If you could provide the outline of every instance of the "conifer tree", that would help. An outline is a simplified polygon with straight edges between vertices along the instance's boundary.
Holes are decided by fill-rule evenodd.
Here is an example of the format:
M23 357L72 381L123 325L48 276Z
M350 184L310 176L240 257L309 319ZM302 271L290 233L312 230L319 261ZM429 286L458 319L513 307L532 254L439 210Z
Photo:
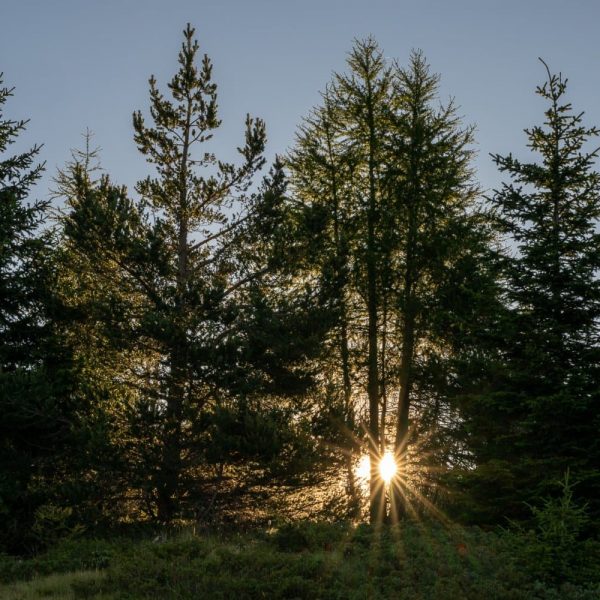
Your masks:
M218 126L216 85L212 81L212 65L207 55L197 67L198 45L188 24L179 56L179 70L168 85L170 98L162 94L153 76L150 80L150 124L139 111L133 117L136 145L156 169L156 175L138 183L138 202L104 177L97 186L84 185L72 200L63 224L68 246L87 260L101 291L88 306L116 351L127 357L128 373L114 376L135 392L130 404L131 438L137 440L136 448L130 448L132 484L146 513L162 521L169 521L184 508L201 514L215 505L206 495L219 493L219 484L229 480L223 468L231 460L239 467L244 458L270 460L283 451L264 434L264 449L244 443L244 436L257 440L257 432L246 431L251 426L271 428L293 409L288 405L277 407L274 397L298 394L311 381L299 366L316 347L320 320L308 317L316 304L313 291L304 287L288 298L282 256L284 244L290 249L283 198L285 185L279 164L257 192L249 190L254 176L264 164L265 127L261 119L246 118L245 143L237 150L242 157L240 166L220 160L210 151L210 140ZM266 401L258 402L259 390Z
M93 145L93 133L86 128L83 148L71 149L71 158L57 173L53 180L52 196L60 202L58 211L57 244L55 251L56 276L53 291L58 308L54 315L54 321L64 344L68 346L78 367L77 392L80 397L78 441L81 450L75 455L71 470L78 475L78 482L71 486L78 513L87 523L114 522L126 515L128 494L135 485L133 481L129 445L132 440L130 407L139 399L137 364L140 354L132 345L124 343L124 331L130 332L129 327L116 323L132 316L128 309L136 301L123 281L118 265L97 250L85 252L81 237L75 234L75 221L85 228L85 221L79 220L89 207L91 198L100 199L107 195L112 184L100 161L100 148ZM88 226L94 227L93 219Z
M326 442L342 450L346 472L349 511L356 513L358 501L355 478L355 451L359 449L355 441L363 434L357 427L357 384L361 383L356 361L355 339L361 335L355 322L360 313L353 287L353 256L357 242L355 195L353 184L355 162L352 158L352 150L340 140L340 128L333 91L327 89L323 96L323 106L315 109L299 128L295 147L288 157L287 164L291 172L295 200L300 202L304 227L298 234L306 240L305 258L299 270L331 299L335 323L329 334L321 365L326 383L320 408L319 435L326 437Z
M1 303L3 346L2 370L5 371L13 367L26 365L35 342L35 333L38 329L39 323L34 311L24 309L38 301L37 292L35 264L43 239L36 236L36 230L44 220L48 202L39 201L26 204L30 189L38 179L43 168L42 164L34 165L41 147L35 145L32 149L21 154L4 158L0 164L0 185L2 218L0 266ZM27 122L2 119L0 123L0 152L5 153L21 131L25 129ZM0 110L14 90L4 87L0 91Z
M503 367L489 394L469 404L470 428L486 434L472 437L480 478L474 473L475 489L486 495L490 485L495 487L494 506L490 507L484 496L478 498L487 515L497 518L498 514L523 515L523 500L532 501L539 496L552 493L553 481L560 480L566 468L580 481L576 491L587 499L595 512L599 510L597 468L599 460L597 436L600 419L599 389L600 239L598 220L600 213L600 176L594 168L599 149L587 149L589 142L598 136L598 128L583 125L583 113L575 112L566 98L567 79L551 73L546 65L548 78L535 92L548 103L543 124L525 130L529 148L538 158L527 163L512 156L493 155L497 167L511 179L493 196L492 201L498 212L498 225L515 247L505 260L506 301L512 312L500 335Z
M373 522L381 520L383 509L383 488L378 469L383 434L380 423L381 381L380 365L381 281L381 269L385 267L379 248L379 242L385 202L380 180L384 158L382 144L385 132L384 115L390 92L390 73L385 63L382 51L374 40L370 38L356 43L348 58L349 74L335 75L335 91L341 127L361 166L360 171L361 177L355 181L355 197L359 206L361 239L357 249L359 286L365 303L367 332L366 387L368 402L368 435L371 470L370 479L370 518Z
M166 235L163 247L165 266L169 271L167 310L169 315L165 341L167 383L163 399L165 403L162 431L163 448L156 484L158 518L168 520L173 516L175 499L178 495L185 449L183 434L186 411L198 392L193 389L190 338L214 335L210 322L213 311L256 274L247 272L232 284L230 274L235 267L228 258L228 245L241 219L229 217L226 211L234 208L235 194L246 192L253 176L264 164L265 127L263 121L246 118L245 146L238 148L244 163L238 167L218 159L208 151L199 157L192 153L196 145L208 142L218 127L216 84L212 83L212 63L205 54L199 71L195 62L199 45L194 39L194 30L188 23L179 57L179 70L168 85L172 100L165 99L152 76L150 80L151 114L152 124L147 126L141 112L134 113L135 142L148 161L156 166L158 177L140 181L137 189L142 198L160 215L160 226ZM192 307L197 303L204 304L201 316ZM198 168L206 168L207 175L197 175Z
M22 531L29 526L34 508L29 506L31 499L28 490L35 469L31 465L33 457L37 454L32 436L41 434L32 426L27 427L26 408L20 400L29 396L38 386L26 373L38 364L35 349L41 333L38 311L42 301L36 264L42 241L36 238L35 231L43 220L46 206L42 202L26 205L29 190L39 177L43 165L35 165L40 148L36 146L24 153L14 156L6 156L7 149L26 126L26 122L4 119L4 104L13 93L13 89L0 87L0 150L2 157L0 164L0 339L0 405L3 415L0 431L0 510L3 525L0 530L0 546L6 549L14 549L13 545L22 543Z
M361 327L366 328L367 335L359 342L365 349L365 374L360 383L366 390L368 406L364 424L371 461L370 517L372 521L382 520L383 490L378 470L379 458L382 450L381 413L381 381L380 332L382 297L381 272L386 266L379 249L385 200L380 184L383 156L382 140L385 134L384 115L390 91L390 75L381 51L374 40L370 38L356 43L348 57L349 74L334 74L334 80L324 96L324 107L316 112L313 120L307 122L299 137L298 150L291 163L295 188L302 200L324 217L323 240L329 240L330 248L321 248L322 252L331 252L331 263L321 265L337 285L332 288L339 318L336 334L341 365L341 386L344 391L350 450L352 446L354 413L350 357L348 321L359 297ZM348 289L350 273L352 273L352 287ZM321 187L321 193L315 193L315 185ZM311 148L311 136L315 136Z
M89 128L81 135L84 139L84 147L71 149L71 158L63 168L57 169L57 173L53 180L55 187L51 192L53 197L62 199L68 202L69 198L75 197L80 193L83 185L96 186L100 184L103 170L100 161L100 156L101 148L92 146L94 134Z
M357 42L348 60L349 74L336 76L324 96L324 103L304 123L289 162L295 196L320 218L319 242L321 247L310 264L323 272L320 285L326 287L327 275L335 282L330 291L337 307L339 320L333 331L337 358L337 385L354 395L352 420L359 420L365 411L358 401L364 388L368 399L366 431L371 453L370 520L381 521L386 510L383 485L378 470L379 459L388 446L402 462L401 475L409 490L394 486L392 519L401 513L400 498L426 476L408 472L409 423L412 415L412 439L419 428L430 443L450 409L450 368L446 359L466 337L458 333L457 322L464 331L474 326L475 307L460 307L461 298L476 296L469 280L488 283L490 275L483 266L490 239L485 217L475 204L477 190L472 180L471 159L472 128L462 128L454 106L436 107L438 76L432 75L421 53L413 53L408 69L386 66L381 52L372 40ZM438 469L448 461L441 448L435 448ZM335 373L335 365L328 364L324 369Z
M45 229L48 201L30 201L31 189L41 174L44 164L36 164L41 146L36 146L20 154L7 156L8 149L28 122L3 118L4 105L13 92L10 88L0 86L0 393L0 409L3 414L0 432L0 548L20 552L33 549L35 543L32 532L36 512L42 505L56 503L65 472L65 460L72 442L75 408L72 392L72 367L70 355L57 336L52 319L54 304L52 289L53 262L50 233Z
M397 485L392 510L397 513L405 512L403 497L407 496L416 482L412 481L407 457L409 453L411 413L413 424L412 438L417 438L418 420L413 402L413 394L421 399L421 410L428 410L426 386L419 382L418 372L426 370L428 361L439 362L439 356L447 352L451 344L450 332L440 332L434 322L441 317L437 302L439 296L444 294L448 279L458 276L466 258L480 254L487 244L482 228L481 214L475 203L478 193L471 168L473 128L463 128L453 103L443 106L436 106L439 76L432 74L421 52L412 52L407 69L396 65L394 72L395 88L389 118L389 133L387 137L388 167L386 171L386 183L394 203L392 231L389 237L392 249L391 257L395 279L394 294L397 324L393 334L397 342L398 364L398 398L395 426L394 450L400 469L409 485L403 491ZM461 312L460 306L446 306L441 310L456 315ZM470 260L473 278L481 267ZM430 438L433 432L425 430L421 432ZM431 423L430 427L436 429L440 424ZM416 473L415 479L422 478L424 474ZM442 398L448 394L444 389Z

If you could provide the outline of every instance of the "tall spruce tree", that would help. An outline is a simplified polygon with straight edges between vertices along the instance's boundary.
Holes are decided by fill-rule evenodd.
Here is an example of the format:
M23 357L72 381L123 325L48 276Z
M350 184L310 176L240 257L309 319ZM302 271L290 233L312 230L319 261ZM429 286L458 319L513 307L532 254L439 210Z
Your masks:
M522 501L535 501L539 496L553 493L553 486L568 468L580 482L576 490L590 503L590 509L599 514L600 483L597 468L600 461L598 434L600 423L600 348L599 341L600 293L600 235L598 231L600 212L600 176L594 168L599 149L587 150L588 143L599 135L598 128L583 125L583 113L573 111L571 104L565 99L567 80L551 72L543 62L548 74L547 81L535 90L547 103L543 124L526 130L529 149L539 157L536 162L525 162L512 156L493 155L497 167L511 178L491 199L498 212L498 225L511 242L505 264L506 298L511 314L504 322L499 341L502 352L496 371L497 377L486 396L468 403L467 423L473 433L471 438L478 469L469 476L481 511L489 518L496 519L503 515L520 516L527 510ZM493 486L496 495L488 495Z
M35 505L30 493L30 484L39 465L37 461L40 451L37 440L49 431L37 417L36 398L30 399L42 384L35 376L35 367L40 363L36 353L36 345L43 333L38 314L43 301L38 270L39 254L45 243L35 235L37 228L44 219L46 205L40 202L26 205L29 190L38 178L42 167L35 164L40 148L36 146L27 152L14 156L6 156L7 149L26 126L26 121L16 121L4 118L4 105L13 92L12 88L0 87L0 94L0 197L0 405L3 415L0 431L0 510L2 525L0 529L0 548L12 550L21 550L25 530L30 529Z
M75 221L86 227L79 214L90 208L90 198L105 198L111 188L109 176L100 165L100 148L93 146L93 133L86 129L83 148L71 149L71 159L55 174L52 194L60 203L55 254L56 280L53 290L59 309L53 318L63 341L71 350L80 375L77 385L80 397L78 442L80 449L71 468L78 477L77 485L72 486L73 497L77 497L78 513L87 523L114 522L127 515L130 490L136 486L132 476L132 454L131 409L139 398L139 361L141 353L132 343L124 343L131 327L121 323L132 317L129 307L136 302L129 285L125 285L118 265L99 251L84 251L81 237L74 234ZM89 223L90 230L96 224L92 219ZM110 241L104 240L104 247L110 246Z
M38 201L26 204L30 188L39 178L44 165L34 165L41 147L35 146L30 150L15 156L4 157L0 165L0 185L2 218L0 266L1 305L3 346L2 369L3 373L18 366L28 366L39 329L39 321L32 307L40 300L36 266L40 248L44 243L43 237L37 236L37 229L44 222L48 202ZM27 122L2 119L0 123L0 151L3 155L19 134L25 129ZM13 93L13 89L2 87L0 91L0 110Z
M46 227L48 201L30 201L29 195L43 168L43 164L36 164L40 149L39 145L18 155L6 155L8 149L28 123L4 118L4 105L14 90L0 86L0 409L3 415L0 430L0 548L21 552L33 549L38 542L32 532L38 511L44 506L62 505L60 487L67 473L66 458L72 449L76 404L72 388L72 366L70 354L57 336L52 319L54 310L51 239Z

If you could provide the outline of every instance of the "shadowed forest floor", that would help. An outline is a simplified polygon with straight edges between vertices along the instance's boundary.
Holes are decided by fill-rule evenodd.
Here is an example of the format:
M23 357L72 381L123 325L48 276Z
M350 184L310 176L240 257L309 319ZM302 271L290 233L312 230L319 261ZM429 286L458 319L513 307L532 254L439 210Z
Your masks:
M230 598L373 599L548 599L597 600L600 596L600 584L597 566L600 555L597 543L577 549L578 555L559 558L524 534L486 532L477 528L443 527L438 525L413 523L379 529L363 526L299 523L246 534L197 534L187 531L135 540L123 538L65 541L46 553L28 561L3 556L0 560L0 598L10 600L91 598L96 599L226 599Z

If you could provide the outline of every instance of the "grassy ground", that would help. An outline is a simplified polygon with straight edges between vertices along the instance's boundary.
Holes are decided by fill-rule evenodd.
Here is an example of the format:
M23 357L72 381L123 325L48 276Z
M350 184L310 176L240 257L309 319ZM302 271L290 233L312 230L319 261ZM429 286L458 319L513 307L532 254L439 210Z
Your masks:
M105 575L97 571L78 571L74 572L36 577L29 581L13 583L0 587L0 597L4 600L30 600L51 599L72 600L79 598L86 597L85 589L93 590L92 597L98 600L111 598L115 596L95 592L101 585Z
M63 543L46 554L33 559L20 561L9 557L0 558L0 599L11 600L88 598L96 600L119 599L279 599L371 599L450 600L539 599L600 600L597 546L590 546L583 557L575 557L576 566L551 562L557 558L533 546L530 539L510 534L484 532L478 529L446 528L436 525L415 523L377 530L369 527L302 523L250 534L208 535L178 534L139 541L127 540L76 540Z

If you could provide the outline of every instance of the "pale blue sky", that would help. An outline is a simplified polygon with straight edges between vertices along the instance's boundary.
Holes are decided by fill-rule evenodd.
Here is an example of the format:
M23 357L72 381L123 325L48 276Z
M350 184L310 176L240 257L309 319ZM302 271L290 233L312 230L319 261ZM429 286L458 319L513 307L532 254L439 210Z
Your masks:
M546 75L536 57L543 56L553 70L562 71L570 80L569 96L575 108L586 111L586 123L600 124L600 41L597 31L600 21L600 2L596 0L369 0L219 0L0 0L0 71L4 71L5 84L16 87L15 97L6 106L7 116L31 118L29 127L19 144L44 143L43 156L49 169L35 194L45 196L51 175L69 158L69 148L81 145L81 134L87 126L96 133L96 143L102 147L102 163L115 181L129 185L151 172L132 142L131 112L136 109L148 109L147 79L152 72L162 84L174 73L182 29L189 20L196 28L200 46L213 60L223 127L217 139L218 146L229 150L240 143L245 112L265 118L269 137L268 156L284 152L293 142L296 126L316 102L334 70L343 70L347 51L351 48L353 38L373 34L388 56L405 62L411 48L422 48L434 71L442 75L442 97L454 96L466 121L477 126L479 179L484 187L496 186L499 178L488 156L489 152L525 154L523 128L540 121L545 104L534 96L534 88Z

